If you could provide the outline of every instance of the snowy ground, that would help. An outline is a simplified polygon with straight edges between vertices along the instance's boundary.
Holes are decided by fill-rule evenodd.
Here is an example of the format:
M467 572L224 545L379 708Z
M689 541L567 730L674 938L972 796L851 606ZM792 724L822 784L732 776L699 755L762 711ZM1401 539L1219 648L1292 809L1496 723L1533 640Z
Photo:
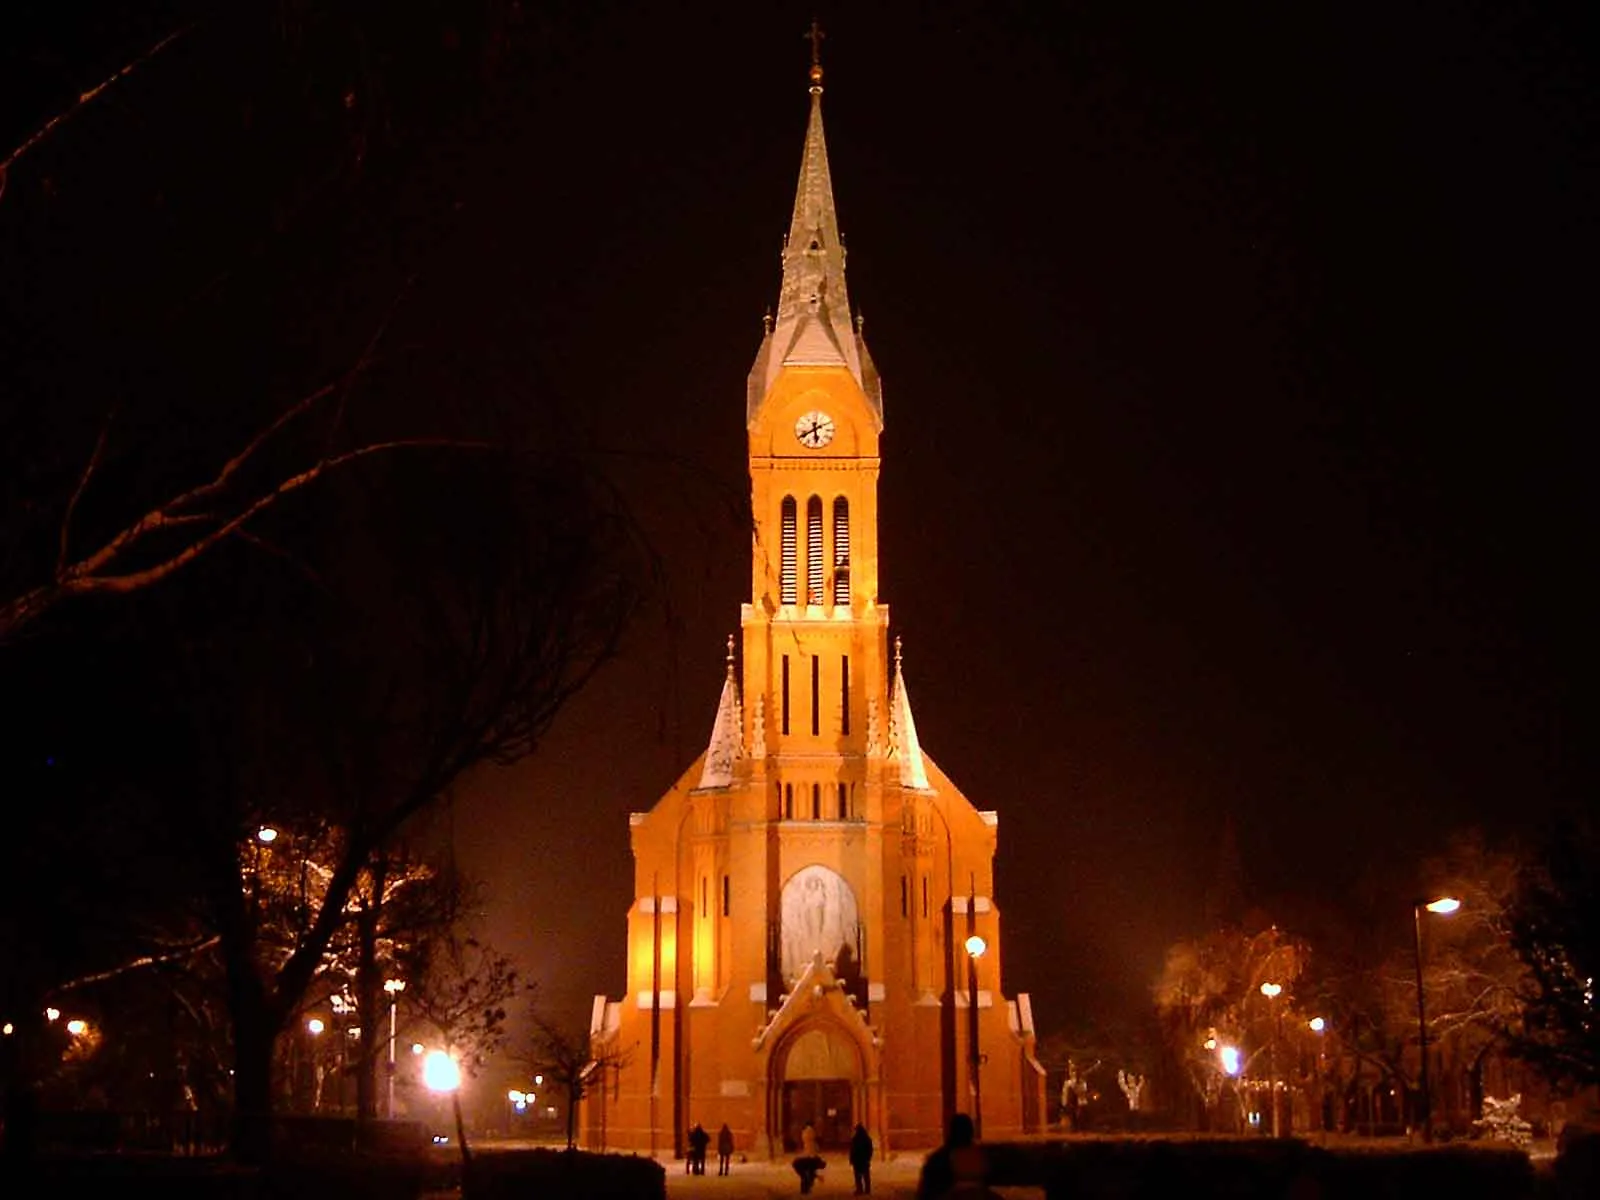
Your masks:
M686 1175L683 1163L664 1158L669 1200L766 1200L799 1196L798 1178L789 1163L733 1162L729 1177L717 1177L715 1158L707 1163L707 1175L700 1177ZM924 1155L917 1154L898 1155L887 1161L874 1162L872 1172L873 1196L894 1200L912 1200ZM854 1176L843 1154L826 1157L828 1163L811 1194L818 1197L851 1196ZM1005 1188L998 1191L1009 1200L1043 1200L1044 1188Z

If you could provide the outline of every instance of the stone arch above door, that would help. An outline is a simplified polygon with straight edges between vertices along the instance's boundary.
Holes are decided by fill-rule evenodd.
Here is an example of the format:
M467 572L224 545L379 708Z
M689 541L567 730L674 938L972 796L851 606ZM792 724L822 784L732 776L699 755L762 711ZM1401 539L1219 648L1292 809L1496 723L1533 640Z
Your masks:
M842 875L825 866L813 864L796 871L784 884L780 899L781 929L781 971L786 982L797 979L818 954L829 964L836 962L842 949L856 955L859 923L859 911L854 893Z
M859 1050L849 1032L829 1021L812 1024L795 1034L784 1047L781 1073L784 1080L819 1079L862 1079L862 1071Z

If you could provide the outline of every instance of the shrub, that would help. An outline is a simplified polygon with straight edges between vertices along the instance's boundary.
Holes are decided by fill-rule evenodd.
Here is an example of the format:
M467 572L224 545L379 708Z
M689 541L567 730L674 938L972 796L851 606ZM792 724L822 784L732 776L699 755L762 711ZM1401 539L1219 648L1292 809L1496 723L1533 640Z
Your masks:
M584 1197L588 1200L664 1200L666 1193L665 1169L652 1158L562 1150L537 1149L516 1151L476 1151L465 1174L462 1200L520 1200L526 1196Z

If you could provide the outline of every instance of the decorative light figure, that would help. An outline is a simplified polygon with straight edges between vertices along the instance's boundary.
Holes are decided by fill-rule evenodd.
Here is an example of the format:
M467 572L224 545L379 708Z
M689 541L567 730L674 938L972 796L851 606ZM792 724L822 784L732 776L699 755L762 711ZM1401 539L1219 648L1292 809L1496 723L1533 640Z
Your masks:
M1238 1076L1242 1068L1241 1056L1240 1051L1237 1047L1224 1045L1219 1052L1219 1059L1224 1073L1230 1076Z

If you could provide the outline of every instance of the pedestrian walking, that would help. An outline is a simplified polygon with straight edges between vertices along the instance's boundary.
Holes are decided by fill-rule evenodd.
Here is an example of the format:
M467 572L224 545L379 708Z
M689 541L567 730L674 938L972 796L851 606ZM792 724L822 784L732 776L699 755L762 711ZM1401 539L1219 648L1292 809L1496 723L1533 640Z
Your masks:
M717 1151L719 1158L719 1176L724 1176L730 1174L730 1162L734 1147L734 1137L728 1124L724 1121L717 1135Z
M854 1175L854 1195L867 1195L871 1193L870 1166L874 1149L873 1142L864 1125L858 1123L850 1142L848 1156Z

